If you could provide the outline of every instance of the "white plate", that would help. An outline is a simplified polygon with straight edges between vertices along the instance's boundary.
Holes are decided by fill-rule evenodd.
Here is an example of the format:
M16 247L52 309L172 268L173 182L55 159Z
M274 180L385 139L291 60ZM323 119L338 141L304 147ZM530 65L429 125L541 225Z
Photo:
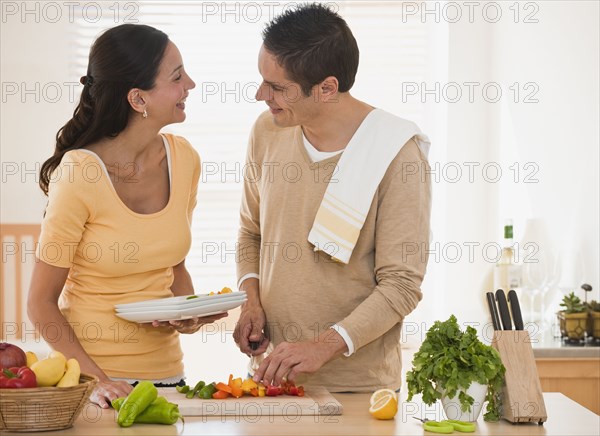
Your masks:
M116 312L121 313L157 311L161 311L180 310L215 304L226 301L232 301L245 300L246 298L245 292L242 295L226 296L222 298L214 299L212 297L208 299L193 299L177 304L171 304L146 306L126 307L119 307L115 306Z
M232 300L221 302L214 304L172 311L160 311L162 310L137 312L116 313L116 316L129 321L140 323L148 323L155 320L162 321L187 319L195 317L203 317L225 312L242 304L247 300L243 299L241 300Z
M234 292L230 293L209 295L199 295L195 298L188 298L191 296L180 296L167 298L148 300L131 303L114 305L117 310L147 307L162 308L166 306L175 305L179 307L184 306L201 301L218 301L235 297L247 296L245 292Z

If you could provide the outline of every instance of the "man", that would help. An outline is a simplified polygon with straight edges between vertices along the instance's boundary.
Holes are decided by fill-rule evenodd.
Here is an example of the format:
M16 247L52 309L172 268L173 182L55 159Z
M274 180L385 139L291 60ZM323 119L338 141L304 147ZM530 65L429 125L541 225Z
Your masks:
M262 114L254 125L249 143L238 246L238 287L249 295L233 335L241 351L253 357L262 355L270 343L275 347L255 370L253 379L277 385L285 378L302 383L323 385L331 391L370 391L380 388L399 389L401 382L400 328L404 317L412 311L422 297L420 286L425 272L430 210L430 186L426 156L428 141L413 123L396 117L352 97L349 92L357 72L359 55L357 44L345 21L323 4L300 5L276 18L264 29L258 64L263 81L255 97L268 105L269 111Z

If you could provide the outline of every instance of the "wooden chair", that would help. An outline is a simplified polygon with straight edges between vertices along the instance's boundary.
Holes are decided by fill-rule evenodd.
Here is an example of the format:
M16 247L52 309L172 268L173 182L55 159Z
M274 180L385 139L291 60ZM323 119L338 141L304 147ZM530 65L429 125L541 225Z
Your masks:
M36 259L35 254L35 249L38 242L41 226L40 224L0 224L0 239L2 243L0 269L0 324L2 340L13 341L25 339L32 339L36 340L40 337L35 331L26 314L27 296L33 268Z

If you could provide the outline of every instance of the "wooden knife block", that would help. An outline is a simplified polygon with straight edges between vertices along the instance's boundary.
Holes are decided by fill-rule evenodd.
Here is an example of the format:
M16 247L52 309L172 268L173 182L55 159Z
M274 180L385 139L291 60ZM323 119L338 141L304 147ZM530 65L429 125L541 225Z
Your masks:
M502 418L514 423L525 422L536 422L541 424L547 420L547 415L540 382L528 332L524 330L501 330L494 332L492 345L499 353L506 369L505 378L505 384L502 394Z

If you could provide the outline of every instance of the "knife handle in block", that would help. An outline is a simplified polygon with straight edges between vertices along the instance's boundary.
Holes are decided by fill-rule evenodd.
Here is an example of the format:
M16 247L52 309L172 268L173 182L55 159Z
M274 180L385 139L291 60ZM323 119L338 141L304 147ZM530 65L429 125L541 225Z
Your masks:
M502 328L501 326L497 308L495 298L493 292L487 292L486 295L489 308L493 326L494 330L501 330Z
M500 316L503 326L503 330L512 330L511 318L506 297L505 292L501 289L496 290L496 298L498 303L498 307L500 312Z
M509 301L513 319L515 327L515 330L524 330L524 324L520 307L517 294L513 289L508 292L508 301Z

